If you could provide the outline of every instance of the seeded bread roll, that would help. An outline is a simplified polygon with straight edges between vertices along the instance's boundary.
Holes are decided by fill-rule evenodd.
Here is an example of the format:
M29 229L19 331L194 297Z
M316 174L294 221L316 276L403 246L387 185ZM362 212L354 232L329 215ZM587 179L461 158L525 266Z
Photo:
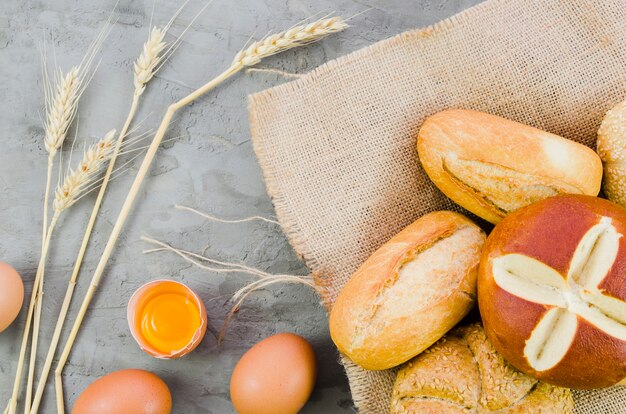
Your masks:
M626 102L625 100L608 111L605 116L598 130L597 145L597 151L603 163L604 169L604 174L602 187L607 197L612 201L626 207Z
M380 248L355 272L338 296L330 314L330 334L339 350L357 364L369 370L381 370L397 366L423 351L439 339L465 316L475 304L477 268L485 235L479 227L460 214L442 211L425 215L403 230Z
M417 145L420 160L428 176L442 192L458 204L477 215L493 223L497 223L509 213L519 208L548 197L564 193L581 194L596 196L600 190L602 175L602 163L597 154L588 147L547 132L493 115L470 110L453 109L440 112L426 119L418 134Z
M392 395L390 414L483 414L487 413L512 414L540 413L545 414L572 414L573 404L571 393L568 389L556 387L538 381L517 371L498 354L488 340L480 324L475 324L455 329L430 348L410 361L398 372Z

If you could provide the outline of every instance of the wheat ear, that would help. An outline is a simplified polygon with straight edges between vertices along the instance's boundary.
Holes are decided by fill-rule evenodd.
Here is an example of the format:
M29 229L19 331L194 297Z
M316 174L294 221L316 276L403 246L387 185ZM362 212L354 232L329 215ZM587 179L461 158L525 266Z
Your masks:
M81 63L71 69L64 75L57 69L54 74L56 87L52 85L49 73L45 65L45 53L42 60L46 116L44 124L45 128L44 146L48 154L46 186L44 198L44 206L42 232L42 256L49 226L48 221L48 207L50 195L51 179L54 160L66 137L69 129L76 115L78 102L82 94L92 78L95 57L110 30L112 19L112 13L105 26L91 44ZM18 364L11 398L8 404L7 413L12 414L16 412L26 350L34 308L28 315L18 359ZM30 402L34 378L34 363L38 333L33 331L33 343L35 351L31 351L31 363L29 367L26 396L25 413L29 413ZM37 315L41 315L41 308L37 308Z
M148 41L144 44L142 53L136 61L134 65L134 78L135 94L142 94L145 89L145 85L152 79L155 73L155 70L162 58L161 54L168 44L164 40L166 30L156 27L152 27Z
M72 298L76 283L95 223L106 191L125 137L131 124L135 117L140 102L140 98L149 82L154 76L158 69L160 64L167 55L168 50L172 50L164 40L166 34L174 19L180 12L181 8L164 28L152 27L148 40L144 43L142 52L135 62L134 67L134 92L129 112L112 150L109 164L103 179L87 225L68 285L52 338L31 406L30 414L36 414L39 409L49 374ZM62 195L54 201L60 205L68 201Z
M144 44L142 52L135 62L133 83L135 88L129 112L118 137L105 175L100 185L100 189L90 216L68 285L63 303L61 308L36 391L31 407L31 413L36 414L40 405L47 380L72 298L76 283L86 251L101 205L106 190L114 172L114 168L124 140L129 128L135 117L139 104L140 98L149 82L175 50L182 40L182 37L200 14L208 5L199 12L176 40L170 43L165 42L165 37L171 26L187 4L187 0L177 11L163 28L152 27L148 39ZM60 198L59 203L64 202Z
M53 93L46 93L46 116L44 146L48 154L47 165L46 183L44 199L42 242L42 257L45 248L48 223L48 207L50 194L52 170L57 152L61 148L66 137L70 126L75 117L80 93L81 82L80 75L80 68L76 65L64 76L58 73L57 87ZM25 410L27 414L32 391L32 386L34 379L34 365L36 353L36 346L31 351L31 360L29 366ZM36 322L41 314L40 303L34 308ZM38 331L33 330L33 345L36 345L38 339ZM21 370L20 364L17 370ZM36 294L41 295L41 291Z
M344 30L348 25L340 18L335 17L328 19L323 19L308 25L299 26L284 33L278 37L270 36L263 41L256 43L238 54L230 67L220 75L203 86L182 99L172 104L167 110L147 152L123 205L93 276L88 290L84 298L77 316L65 345L55 373L55 378L57 397L57 410L59 414L64 414L62 378L62 372L77 336L83 320L122 230L135 201L137 195L166 132L176 112L214 88L247 66L255 64L265 57L299 46L314 42L328 35ZM264 48L258 47L262 44L266 44Z
M52 236L62 212L73 204L72 200L77 199L80 195L81 190L89 185L90 180L94 178L96 171L105 162L111 147L111 139L113 134L109 133L106 137L91 148L85 153L85 159L80 163L78 168L66 177L64 185L57 189L54 204L54 213L46 232L46 236L37 270L30 301L24 334L24 340L28 338L30 325L34 315L33 333L39 330L39 320L34 309L41 309L41 303L43 292L43 282L45 271L45 266ZM26 351L20 353L16 382L19 384ZM8 412L15 413L17 406L17 395L14 395L10 402ZM25 408L30 411L30 405L28 400ZM59 197L65 198L58 202ZM66 193L64 189L71 191ZM70 182L75 183L70 186Z
M326 19L322 19L306 25L300 25L281 33L271 35L260 41L254 43L247 48L239 52L235 57L232 65L253 66L257 64L263 59L289 49L312 43L333 33L341 31L348 27L347 23L339 17L334 17Z
M110 130L105 137L87 149L84 154L83 158L79 164L75 169L69 169L61 185L56 188L53 204L55 215L59 214L73 205L80 197L83 193L85 189L94 178L106 161L109 160L114 147L115 130Z

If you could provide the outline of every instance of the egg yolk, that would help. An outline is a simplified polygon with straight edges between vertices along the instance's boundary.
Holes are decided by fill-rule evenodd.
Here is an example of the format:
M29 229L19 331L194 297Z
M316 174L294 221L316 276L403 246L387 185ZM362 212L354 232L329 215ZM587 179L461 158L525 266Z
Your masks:
M202 323L200 312L196 303L184 294L164 292L152 297L145 305L141 311L141 332L144 339L160 352L167 354L179 351L189 345Z

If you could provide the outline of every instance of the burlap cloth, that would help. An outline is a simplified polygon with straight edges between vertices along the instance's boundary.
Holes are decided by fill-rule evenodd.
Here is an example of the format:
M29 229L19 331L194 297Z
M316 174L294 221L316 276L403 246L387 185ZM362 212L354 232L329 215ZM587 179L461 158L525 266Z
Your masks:
M432 185L420 166L416 151L416 135L425 117L446 108L472 108L526 123L593 147L598 127L604 112L626 96L626 2L622 0L589 1L577 0L490 0L428 28L404 33L326 64L295 81L252 95L249 104L253 143L281 224L295 249L318 278L319 290L326 305L330 307L349 276L374 250L409 223L429 211L444 209L461 210ZM368 372L343 359L355 404L361 413L387 413L395 372ZM614 387L604 391L575 392L577 413L626 413L626 387Z

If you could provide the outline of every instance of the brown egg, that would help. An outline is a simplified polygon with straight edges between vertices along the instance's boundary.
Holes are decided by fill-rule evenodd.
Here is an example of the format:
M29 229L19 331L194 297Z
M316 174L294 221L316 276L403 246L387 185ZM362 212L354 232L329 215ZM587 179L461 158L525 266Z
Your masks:
M230 387L231 399L236 410L240 414L296 414L306 404L313 390L316 379L316 363L315 356L312 346L303 338L297 335L289 333L282 333L267 338L258 343L245 353L236 365L231 378Z
M4 331L17 317L21 309L24 298L24 288L22 280L20 276L15 269L6 263L0 262L0 332Z
M156 375L147 371L135 369L127 369L108 374L92 383L79 397L71 414L171 414L172 400L170 392L166 384Z

